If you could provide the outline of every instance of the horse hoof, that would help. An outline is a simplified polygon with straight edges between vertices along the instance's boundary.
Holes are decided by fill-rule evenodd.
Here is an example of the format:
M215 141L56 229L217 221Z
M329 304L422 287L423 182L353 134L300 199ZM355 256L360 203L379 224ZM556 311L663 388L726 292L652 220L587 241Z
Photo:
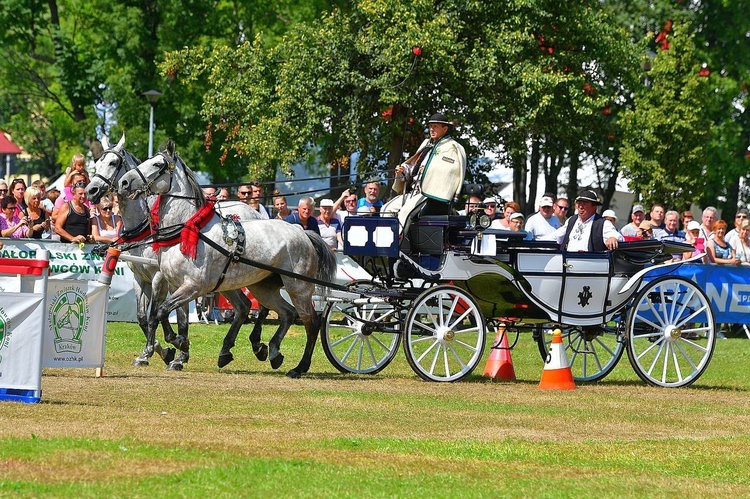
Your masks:
M261 343L256 346L258 347L253 347L253 350L256 357L259 361L264 361L267 359L268 355L268 348L266 344Z
M176 349L171 347L163 351L163 356L162 358L166 365L170 365L170 363L174 360L176 351Z
M232 353L231 352L229 353L220 355L218 359L218 368L222 368L232 362L234 358Z
M149 361L140 358L136 358L132 363L132 366L137 367L144 367L149 365Z
M173 371L182 371L183 369L183 364L181 363L175 362L171 362L168 367L168 370Z
M297 379L301 378L302 374L297 371L293 369L294 370L290 370L286 375L288 377L293 379Z
M272 368L272 369L276 370L277 369L283 364L284 357L280 352L277 356L270 360L270 364Z

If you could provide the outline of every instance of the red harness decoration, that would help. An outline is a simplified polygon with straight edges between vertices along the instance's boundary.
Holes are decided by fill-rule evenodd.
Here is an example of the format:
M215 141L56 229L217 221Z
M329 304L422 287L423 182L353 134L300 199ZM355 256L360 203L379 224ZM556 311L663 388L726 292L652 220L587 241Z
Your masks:
M207 199L205 204L185 223L184 227L178 236L167 240L161 240L154 242L153 247L156 252L161 248L175 245L179 240L181 252L187 257L193 259L197 257L197 243L199 239L201 229L206 226L213 216L215 212L214 207L216 199ZM158 208L160 199L157 197L157 201L152 209L152 220L158 224Z

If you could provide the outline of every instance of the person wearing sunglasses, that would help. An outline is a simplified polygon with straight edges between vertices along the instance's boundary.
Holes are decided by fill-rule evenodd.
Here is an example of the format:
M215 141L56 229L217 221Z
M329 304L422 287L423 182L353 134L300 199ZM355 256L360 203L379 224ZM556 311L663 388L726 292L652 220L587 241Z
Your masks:
M738 235L740 228L744 221L748 219L748 210L745 208L739 208L736 213L734 219L734 227L725 234L725 240L731 244L733 243L733 241Z
M555 215L558 219L562 225L566 221L568 213L569 207L569 203L567 198L561 197L555 202L554 209Z
M355 187L350 187L344 191L334 204L333 211L335 215L342 224L347 216L357 214L357 202L358 200Z
M90 212L86 203L85 181L73 185L73 199L62 205L57 213L57 217L54 221L54 228L62 242L84 243L92 241L91 232Z
M0 200L8 194L8 184L2 179L0 179Z
M17 239L28 237L29 230L27 217L20 218L16 215L17 205L15 197L11 195L5 195L0 202L0 206L2 209L2 213L0 216L0 236Z
M268 209L260 202L263 196L263 188L260 182L256 180L254 180L249 183L240 185L238 192L239 200L251 207L260 214L262 219L269 219L270 215Z
M119 238L123 224L122 217L113 213L114 206L112 200L109 196L103 196L97 206L98 210L98 215L93 217L91 227L91 236L95 242L114 242Z

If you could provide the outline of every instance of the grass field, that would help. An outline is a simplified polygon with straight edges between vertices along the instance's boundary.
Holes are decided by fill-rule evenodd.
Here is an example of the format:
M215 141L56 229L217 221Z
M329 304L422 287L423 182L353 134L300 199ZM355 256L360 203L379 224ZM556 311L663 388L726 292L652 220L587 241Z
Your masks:
M310 374L296 381L283 375L298 362L303 342L301 327L294 327L283 344L286 362L279 372L254 359L246 339L247 325L234 351L236 361L220 371L215 363L226 326L192 325L191 359L184 372L167 372L159 360L142 369L129 365L142 346L142 337L134 324L109 324L104 378L95 378L93 369L76 370L46 369L41 404L0 403L0 496L27 497L409 497L644 497L750 496L750 341L741 339L720 340L708 370L693 387L682 389L650 388L640 381L624 357L613 373L599 384L580 386L574 391L548 392L537 389L543 365L530 335L522 336L512 354L518 382L490 381L477 375L455 384L426 383L411 372L401 351L390 366L376 376L344 376L330 366L318 345Z

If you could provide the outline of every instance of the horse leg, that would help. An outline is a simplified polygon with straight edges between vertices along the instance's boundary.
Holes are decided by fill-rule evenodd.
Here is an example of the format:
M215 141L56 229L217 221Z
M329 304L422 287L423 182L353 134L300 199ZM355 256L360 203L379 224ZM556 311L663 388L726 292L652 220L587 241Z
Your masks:
M263 331L263 324L268 317L269 308L259 301L260 306L253 329L247 339L253 347L253 352L258 360L262 362L268 358L268 347L265 343L261 342L261 334ZM247 287L251 294L258 300L258 295L264 295L264 290L280 289L284 284L278 274L275 274ZM250 299L246 295L248 310L251 306ZM275 304L275 301L270 302Z
M155 312L151 309L152 303L151 299L153 290L149 282L140 278L136 275L134 282L134 290L136 294L137 312L137 318L139 326L142 330L146 338L146 343L141 354L133 361L132 365L140 367L149 365L149 360L155 351L168 365L174 355L174 349L163 349L159 343L155 338L155 327L152 326L148 318Z
M283 298L280 293L280 288L274 283L265 281L253 286L251 290L260 304L265 308L275 311L278 315L279 323L277 330L269 342L268 347L269 349L268 356L270 364L273 369L277 369L282 365L284 358L280 351L280 346L285 335L291 326L296 316L295 308L285 300Z
M241 290L236 290L232 291L227 291L223 292L224 296L230 301L234 310L234 316L228 332L224 339L217 363L219 368L223 368L234 359L231 349L235 344L236 338L243 323L245 318L249 312L248 301L244 294Z
M263 323L269 314L269 309L261 305L252 330L248 338L252 346L253 352L259 361L265 361L268 356L268 348L266 344L262 343L261 336Z
M170 296L162 301L157 305L156 320L163 325L166 324L172 334L171 327L168 320L171 311L179 308L183 309L177 313L178 319L178 330L185 332L180 343L181 348L177 357L169 363L168 370L182 370L183 365L189 358L189 341L187 337L187 307L189 303L197 294L189 283L184 283Z
M174 338L173 344L177 345L179 349L177 352L174 348L170 348L171 353L171 357L164 359L167 364L169 370L175 370L179 371L183 370L183 365L188 362L190 357L189 350L190 343L188 337L188 304L177 307L176 312L178 335L175 336L172 330L171 324L168 319L162 322L162 326L165 330L169 330ZM178 354L175 356L175 351Z
M313 305L311 294L308 302L304 299L298 300L293 299L298 313L304 325L306 333L306 343L303 355L298 365L287 373L287 376L291 378L299 378L309 370L314 349L319 333L321 320Z

